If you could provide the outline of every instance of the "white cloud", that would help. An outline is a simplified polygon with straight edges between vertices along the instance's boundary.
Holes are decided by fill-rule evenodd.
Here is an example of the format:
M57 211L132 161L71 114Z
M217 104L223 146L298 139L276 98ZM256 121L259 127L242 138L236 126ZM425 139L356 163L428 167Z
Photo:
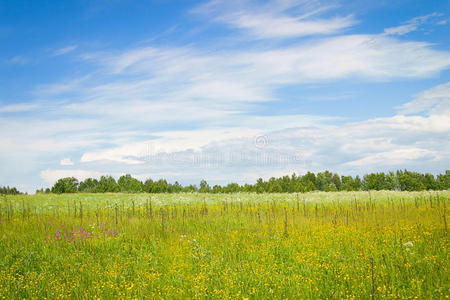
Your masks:
M0 113L11 113L24 112L31 111L38 107L38 104L34 103L21 103L19 104L12 104L8 105L0 106Z
M38 85L33 92L34 96L40 98L51 97L56 95L60 96L62 94L72 92L78 89L84 87L81 85L86 83L90 76L88 75L80 78L76 78L71 80L67 80L51 84L42 85Z
M28 63L29 61L28 59L22 56L18 55L15 56L10 59L9 60L10 63L20 65L24 65Z
M253 5L247 1L211 1L194 9L193 12L214 17L215 21L222 22L239 29L247 31L250 35L260 39L265 38L279 38L298 37L314 35L334 34L357 23L352 16L336 17L317 17L332 8L331 6L319 6L316 1L269 1L268 3Z
M385 34L390 35L403 35L413 31L416 31L419 27L420 26L426 23L430 19L438 16L442 16L443 15L437 13L434 13L423 16L416 17L408 21L403 25L398 26L396 27L386 28L384 31Z
M56 50L53 52L53 56L58 56L66 54L71 52L77 49L78 47L78 45L70 45Z
M319 34L332 34L340 31L345 28L349 27L355 23L354 19L350 16L342 17L337 17L330 19L325 19L312 21L302 20L302 17L275 16L268 14L252 15L238 14L224 19L225 22L242 29L246 29L253 35L259 38L295 37Z
M226 130L201 130L166 132L155 133L159 138L151 141L132 144L100 151L85 153L82 159L85 163L108 159L116 162L129 163L128 159L135 159L143 169L154 168L155 172L162 170L169 172L187 168L193 177L199 177L205 169L213 167L221 171L222 176L228 176L239 181L244 177L248 180L250 175L258 176L287 173L294 171L298 173L307 170L322 170L326 168L342 172L354 172L355 168L366 169L394 169L427 164L436 168L450 163L450 151L448 142L450 127L450 115L442 111L424 116L411 116L399 115L356 122L349 122L338 125L328 125L324 123L327 119L298 123L286 117L286 123L277 130L270 125L280 123L282 116L274 119L261 117L259 121L251 121L243 128L230 128ZM264 130L242 130L257 123L266 123ZM435 87L421 94L428 94L440 87ZM256 136L263 138L263 142L255 140ZM214 177L214 172L209 169L207 173ZM440 102L445 102L448 98L440 98ZM166 157L159 154L171 154ZM292 129L285 129L291 125Z
M59 179L67 177L74 177L80 181L84 180L87 178L98 178L103 174L100 172L88 170L54 170L48 169L41 172L40 176L47 184L52 185Z
M0 139L10 141L11 145L15 145L18 149L28 148L28 153L39 152L52 155L56 153L73 150L82 147L95 145L103 140L101 131L94 132L93 130L102 124L98 121L84 119L82 123L79 119L71 119L63 118L50 120L30 118L29 116L19 116L14 118L0 118L0 127L2 130L0 133ZM44 106L44 111L49 108ZM43 111L39 110L38 114Z
M445 142L450 130L450 117L434 115L427 117L407 116L396 116L389 118L382 118L340 125L331 125L286 129L278 131L267 131L258 135L265 140L263 142L254 139L259 136L249 130L248 135L235 133L221 137L219 132L210 132L210 137L199 131L171 133L152 144L146 143L129 144L121 147L93 153L86 153L83 157L85 162L108 159L118 162L127 163L126 159L133 157L145 167L153 167L168 170L180 168L188 169L201 167L216 166L224 172L233 172L230 176L234 178L242 175L240 168L247 170L262 169L266 172L284 172L288 170L301 171L310 168L318 169L331 168L337 171L357 167L365 168L380 167L388 168L405 167L421 162L449 162L448 147ZM439 126L441 119L447 123L446 127ZM166 157L157 155L162 153L171 155Z
M71 161L71 159L70 158L65 158L61 160L60 163L61 166L71 166L75 164Z
M443 84L439 85L421 93L415 96L413 100L404 104L398 108L401 113L406 114L418 113L426 111L430 112L441 112L450 110L450 82Z
M74 101L70 104L61 108L69 113L82 112L93 115L113 116L122 120L128 116L133 116L133 120L163 121L174 120L218 120L225 116L248 112L251 104L277 100L276 93L278 89L294 84L298 85L329 80L360 77L372 80L391 80L395 78L421 78L436 74L450 66L450 53L432 49L428 43L403 41L382 35L344 35L336 37L317 40L313 42L295 44L271 50L263 49L255 49L239 51L213 52L190 48L158 48L152 47L133 49L118 54L111 53L91 54L89 60L99 66L94 75L87 75L81 78L46 86L40 86L34 93L45 97L65 97ZM148 114L152 114L152 118L148 118Z
M367 156L361 159L353 161L346 163L350 166L360 166L364 167L378 165L396 165L400 166L412 161L412 162L425 159L438 160L439 158L436 152L425 149L416 148L412 147L413 148L397 149L386 152L382 152Z
M244 137L253 136L261 132L253 129L237 128L227 128L229 129L209 130L177 131L161 132L157 132L153 134L157 139L134 143L125 145L111 149L85 153L80 160L82 162L89 162L101 160L107 160L131 164L140 164L144 163L151 157L162 153L167 154L191 150L194 151L200 151L202 147L214 142Z
M129 164L144 164L152 157L162 154L170 154L188 151L200 152L206 147L212 145L219 145L223 142L225 143L224 147L242 139L249 141L250 146L254 148L255 139L259 137L264 138L265 132L290 128L306 126L319 126L324 123L338 119L324 116L296 115L285 115L281 116L248 116L244 118L230 118L226 124L227 128L217 128L155 132L151 133L154 139L150 140L127 144L105 150L93 151L84 153L80 161L84 163L105 160ZM239 122L241 126L237 127L231 125L234 121Z
M309 45L292 46L279 50L268 51L247 54L242 57L242 62L247 61L252 67L253 74L264 74L268 75L265 82L274 83L299 83L353 77L363 77L384 80L395 78L419 78L429 76L450 67L450 53L432 50L428 44L419 42L405 42L379 35L349 35L321 40Z
M450 129L450 119L449 115L444 111L439 114L433 114L425 117L421 116L413 115L412 116L396 115L392 117L378 118L368 120L363 123L359 123L359 127L360 131L363 131L377 128L379 134L387 133L388 130L399 130L442 133L448 132Z

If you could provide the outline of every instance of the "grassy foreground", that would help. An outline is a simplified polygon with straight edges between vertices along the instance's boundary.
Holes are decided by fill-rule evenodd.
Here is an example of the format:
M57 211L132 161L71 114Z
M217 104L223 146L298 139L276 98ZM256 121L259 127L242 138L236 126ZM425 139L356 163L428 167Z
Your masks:
M221 195L189 194L87 194L12 196L0 199L0 299L16 299L157 298L174 299L187 298L203 299L207 298L260 299L265 298L340 299L344 298L367 299L396 298L445 299L450 295L449 244L446 219L450 192L379 192L321 192L302 194L243 194Z

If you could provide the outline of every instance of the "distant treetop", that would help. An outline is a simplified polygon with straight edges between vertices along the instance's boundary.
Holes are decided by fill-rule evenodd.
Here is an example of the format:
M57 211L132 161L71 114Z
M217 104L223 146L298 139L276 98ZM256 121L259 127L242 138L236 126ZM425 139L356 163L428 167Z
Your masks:
M18 188L12 187L7 186L5 187L0 187L0 194L5 195L11 195L24 194L16 189Z

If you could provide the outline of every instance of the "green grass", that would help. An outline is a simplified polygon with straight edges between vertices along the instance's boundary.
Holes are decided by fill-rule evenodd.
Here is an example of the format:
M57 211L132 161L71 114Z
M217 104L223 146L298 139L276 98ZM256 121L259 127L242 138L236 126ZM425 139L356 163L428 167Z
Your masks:
M185 194L89 194L12 196L0 199L0 298L8 299L31 298L40 299L71 298L75 299L96 298L218 298L250 299L273 298L279 299L348 298L397 298L444 299L450 295L447 221L446 216L450 192L382 192L351 192L292 194L237 194L225 195Z

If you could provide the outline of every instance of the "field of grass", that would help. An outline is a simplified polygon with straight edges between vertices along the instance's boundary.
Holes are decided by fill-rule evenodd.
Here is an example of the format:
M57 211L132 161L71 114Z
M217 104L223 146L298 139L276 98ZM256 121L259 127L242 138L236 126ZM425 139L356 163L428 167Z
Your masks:
M321 192L301 194L242 194L220 195L190 194L85 194L10 196L0 199L0 299L21 299L152 298L177 299L185 298L282 299L366 299L397 298L443 299L450 296L449 243L446 217L450 192L378 192Z

